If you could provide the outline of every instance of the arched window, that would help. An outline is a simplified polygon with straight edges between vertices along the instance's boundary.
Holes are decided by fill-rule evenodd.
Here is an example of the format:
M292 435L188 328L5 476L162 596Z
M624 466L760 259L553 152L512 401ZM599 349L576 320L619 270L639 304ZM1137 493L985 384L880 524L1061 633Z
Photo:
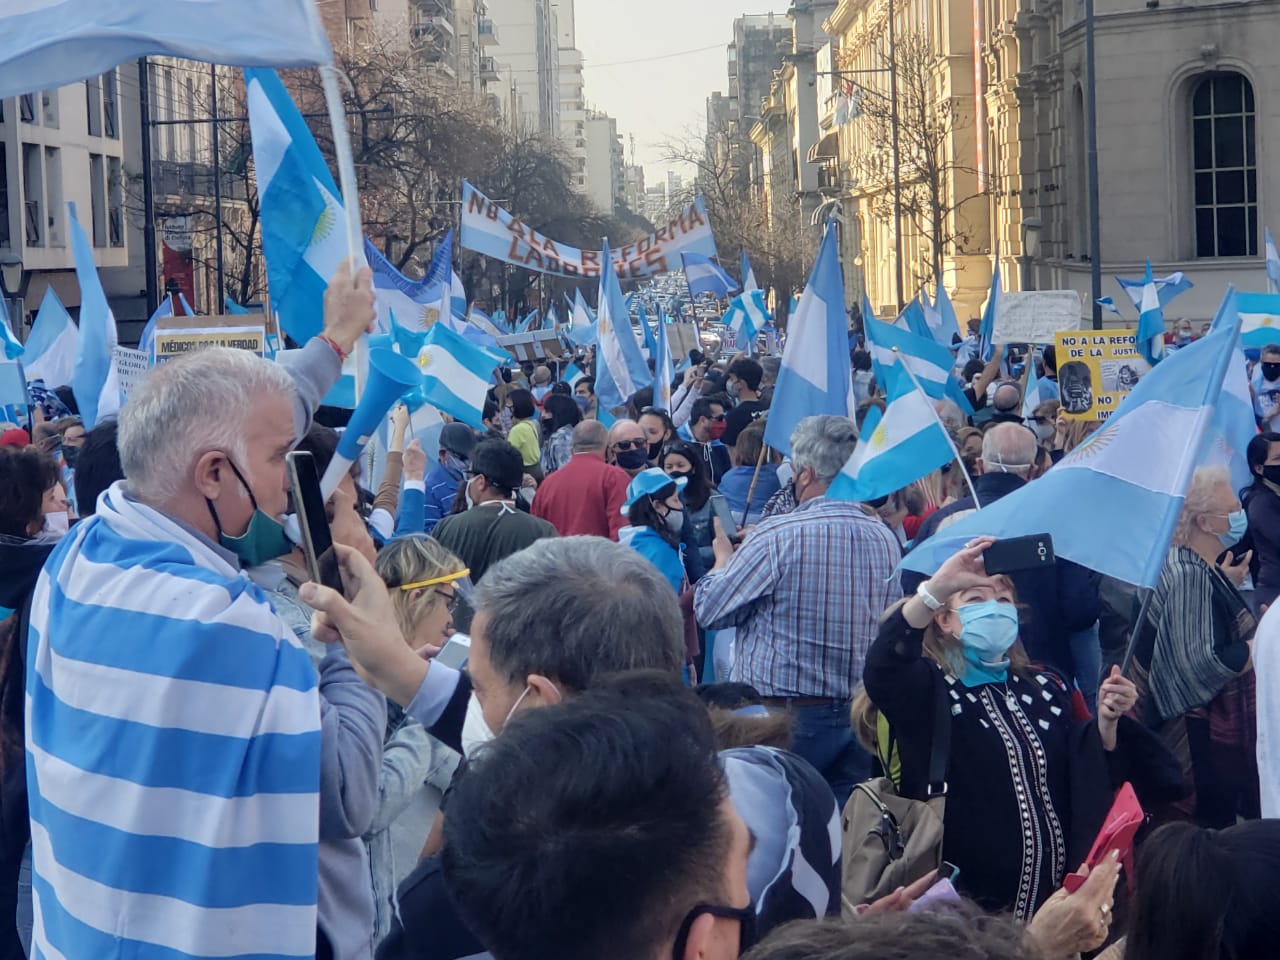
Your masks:
M1253 90L1249 81L1238 72L1211 73L1198 81L1192 90L1191 103L1192 108L1196 253L1198 257L1256 256L1258 252L1258 208L1255 140L1255 107Z

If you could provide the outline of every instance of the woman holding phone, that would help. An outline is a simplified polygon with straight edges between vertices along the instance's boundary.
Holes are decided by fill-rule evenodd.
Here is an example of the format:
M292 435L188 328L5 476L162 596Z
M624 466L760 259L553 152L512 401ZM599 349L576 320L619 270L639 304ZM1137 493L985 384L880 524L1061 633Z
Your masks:
M988 910L1010 910L1026 921L1082 862L1111 806L1113 792L1128 779L1146 804L1165 802L1182 791L1179 769L1154 736L1124 715L1137 703L1137 689L1115 669L1101 685L1098 718L1089 717L1065 680L1053 671L1030 663L1019 641L1019 613L1011 579L987 574L982 556L995 539L978 537L945 562L917 593L888 611L866 658L864 692L854 702L854 726L905 797L926 798L933 718L940 696L950 713L951 739L947 771L943 858L960 868L956 888Z

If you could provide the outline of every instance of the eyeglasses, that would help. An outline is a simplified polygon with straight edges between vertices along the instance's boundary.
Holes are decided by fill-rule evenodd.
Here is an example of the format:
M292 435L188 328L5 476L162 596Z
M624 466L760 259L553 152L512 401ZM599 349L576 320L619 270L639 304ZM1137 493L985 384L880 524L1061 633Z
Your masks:
M459 591L455 590L447 592L437 589L432 592L437 596L443 598L446 602L446 608L451 615L456 613L460 603L463 601L464 597Z
M646 449L648 445L646 440L641 439L635 440L623 440L619 441L614 444L614 449L618 451L624 451L636 449Z
M706 418L717 422L726 420L726 414L723 412L717 415L710 415Z
M687 914L679 929L674 943L673 956L674 960L684 960L688 938L694 922L702 915L709 915L723 919L738 920L740 927L739 953L745 953L754 945L756 936L756 913L754 907L736 908L713 904L699 903Z
M399 585L398 590L407 591L439 584L448 584L469 576L470 572L468 567L463 570L426 580Z

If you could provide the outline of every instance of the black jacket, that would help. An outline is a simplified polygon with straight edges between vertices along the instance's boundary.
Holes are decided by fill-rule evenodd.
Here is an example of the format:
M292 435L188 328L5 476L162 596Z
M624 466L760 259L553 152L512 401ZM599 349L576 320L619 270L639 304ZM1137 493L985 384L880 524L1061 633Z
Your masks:
M1097 574L1072 562L1060 558L1052 569L1020 571L1011 575L1019 602L1026 610L1020 636L1031 660L1049 665L1068 677L1077 675L1070 649L1070 636L1088 628L1098 620L1101 609ZM1012 474L992 473L974 478L974 487L980 502L986 506L1026 485L1026 480ZM965 498L938 510L923 523L915 541L921 543L936 533L941 522L957 512L974 509L973 498ZM910 595L927 577L913 571L903 570L901 577L904 594Z

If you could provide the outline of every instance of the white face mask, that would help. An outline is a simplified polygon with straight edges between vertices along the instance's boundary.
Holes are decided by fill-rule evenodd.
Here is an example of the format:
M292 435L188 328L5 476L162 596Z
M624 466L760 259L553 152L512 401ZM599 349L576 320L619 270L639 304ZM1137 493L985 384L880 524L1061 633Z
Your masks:
M471 759L479 748L496 738L498 734L489 727L484 717L482 707L473 691L469 700L461 737L461 743L465 757ZM503 728L508 723L511 717L533 688L527 686L508 712L503 722Z
M1048 441L1054 437L1056 432L1055 425L1048 423L1033 423L1033 429L1038 439L1042 442Z
M69 530L69 513L65 511L57 511L44 514L44 520L43 533L59 537L64 536Z
M468 510L476 505L471 493L471 482L467 482L464 489L464 495L466 506Z
M682 509L676 509L668 508L668 511L664 518L665 525L672 534L678 536L683 532L684 512Z

